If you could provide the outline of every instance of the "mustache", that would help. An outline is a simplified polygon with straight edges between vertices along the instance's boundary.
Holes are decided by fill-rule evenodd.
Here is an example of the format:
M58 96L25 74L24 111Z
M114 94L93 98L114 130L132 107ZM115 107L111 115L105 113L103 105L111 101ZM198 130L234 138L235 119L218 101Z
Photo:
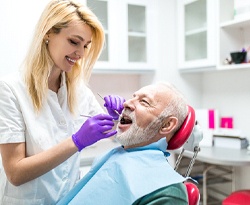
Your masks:
M134 123L136 121L135 114L134 112L130 111L130 110L125 108L122 113L122 116L126 116L129 117Z

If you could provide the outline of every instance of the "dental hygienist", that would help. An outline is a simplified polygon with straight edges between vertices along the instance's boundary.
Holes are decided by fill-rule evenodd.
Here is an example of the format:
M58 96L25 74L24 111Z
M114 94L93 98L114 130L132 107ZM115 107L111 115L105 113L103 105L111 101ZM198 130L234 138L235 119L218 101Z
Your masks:
M90 77L92 68L102 50L104 42L104 33L102 25L94 14L86 7L72 0L52 0L44 10L37 25L32 43L20 72L5 77L0 80L0 150L4 171L0 178L1 189L0 198L0 204L37 205L47 205L54 204L69 192L79 179L80 151L86 147L102 139L115 135L116 131L110 129L114 126L113 119L118 117L114 111L122 112L124 99L117 96L109 96L110 103L106 104L109 115L104 112L91 91L86 85ZM94 116L87 118L80 115Z

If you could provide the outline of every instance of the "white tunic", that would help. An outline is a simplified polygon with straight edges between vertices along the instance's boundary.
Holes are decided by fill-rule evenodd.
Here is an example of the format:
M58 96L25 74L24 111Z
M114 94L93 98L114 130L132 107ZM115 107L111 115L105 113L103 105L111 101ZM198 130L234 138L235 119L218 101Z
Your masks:
M79 102L76 110L76 114L72 115L69 111L67 104L67 92L64 73L62 76L62 84L57 94L49 89L48 98L43 107L39 115L35 114L32 103L20 74L6 77L0 80L0 144L26 142L26 152L27 156L31 156L48 149L54 146L70 136L77 131L86 119L79 114L90 115L95 115L104 112L91 91L84 84L77 90ZM3 187L3 191L0 195L0 204L37 205L50 204L54 204L69 192L75 184L79 178L80 155L77 153L61 164L49 172L29 182L17 187L8 182L4 174L1 173L0 182Z

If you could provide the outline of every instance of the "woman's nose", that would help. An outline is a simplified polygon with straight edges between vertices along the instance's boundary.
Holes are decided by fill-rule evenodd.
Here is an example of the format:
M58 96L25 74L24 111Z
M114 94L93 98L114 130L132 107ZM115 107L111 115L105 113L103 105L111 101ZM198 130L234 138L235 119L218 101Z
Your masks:
M81 58L82 58L84 54L84 49L82 52L78 50L74 52L76 56L76 58L80 59Z
M80 47L80 45L77 50L75 52L76 56L80 58L82 58L84 56L85 50L86 49L84 45L84 47Z

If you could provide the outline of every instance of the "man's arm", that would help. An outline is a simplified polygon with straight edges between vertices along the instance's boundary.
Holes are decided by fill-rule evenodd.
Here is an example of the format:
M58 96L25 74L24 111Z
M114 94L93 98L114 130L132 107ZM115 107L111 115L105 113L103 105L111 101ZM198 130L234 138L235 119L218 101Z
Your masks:
M146 195L136 200L132 205L177 205L175 204L182 205L188 205L188 201L186 189L185 185L182 183L180 183L176 184L170 185L159 189Z

